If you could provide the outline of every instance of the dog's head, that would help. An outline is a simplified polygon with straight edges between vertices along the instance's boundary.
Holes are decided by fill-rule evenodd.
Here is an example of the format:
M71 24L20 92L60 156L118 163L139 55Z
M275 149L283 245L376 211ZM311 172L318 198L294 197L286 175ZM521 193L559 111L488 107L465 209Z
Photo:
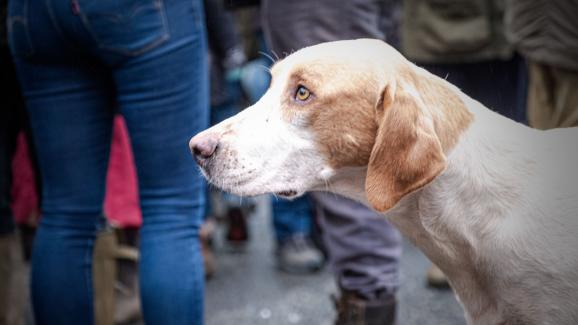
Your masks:
M297 196L307 191L331 189L331 183L347 170L359 167L365 176L364 187L367 199L376 210L384 211L392 207L405 195L426 185L445 169L446 163L445 153L455 140L455 135L469 123L469 114L446 114L456 105L464 106L454 90L443 81L412 65L395 50L383 42L375 40L355 40L326 43L299 50L272 67L272 82L266 94L254 105L233 117L195 136L190 142L191 149L204 174L210 182L223 189L239 195L253 195L272 193L287 197Z

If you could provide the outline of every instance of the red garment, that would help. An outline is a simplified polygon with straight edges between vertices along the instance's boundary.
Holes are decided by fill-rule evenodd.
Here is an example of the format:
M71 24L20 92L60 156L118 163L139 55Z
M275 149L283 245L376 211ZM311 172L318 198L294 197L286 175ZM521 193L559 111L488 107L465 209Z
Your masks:
M104 206L104 211L113 225L120 227L138 227L142 223L141 213L139 205L136 172L126 126L122 117L117 116L114 121L114 126L110 160L107 178L107 188ZM17 223L25 223L29 221L31 215L35 215L38 208L38 199L34 181L34 173L31 163L24 134L20 134L18 138L17 147L13 163L13 183L12 194L13 202L12 207Z
M25 135L22 133L17 136L17 144L15 154L12 161L13 179L11 194L12 198L12 208L17 224L34 223L38 213L38 197L35 184L35 174L29 157L27 144Z
M139 202L136 172L132 150L126 126L122 117L119 115L115 118L111 151L111 155L107 177L107 188L104 207L105 214L109 217L109 221L114 225L120 227L137 227L142 224L142 220Z

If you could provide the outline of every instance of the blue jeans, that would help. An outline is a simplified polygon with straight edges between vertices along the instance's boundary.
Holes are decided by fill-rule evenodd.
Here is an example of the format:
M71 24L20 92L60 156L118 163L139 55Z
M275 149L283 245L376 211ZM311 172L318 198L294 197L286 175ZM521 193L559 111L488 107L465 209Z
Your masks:
M272 206L272 212L273 225L277 242L281 242L293 235L298 234L302 234L309 235L311 231L313 218L313 208L307 195L291 201L274 198Z
M205 204L205 185L190 156L187 144L190 137L208 126L208 81L206 62L206 45L202 2L198 0L49 0L45 1L11 0L9 7L9 41L30 116L43 182L43 213L33 252L31 281L33 306L37 324L93 324L92 253L95 236L101 225L100 219L105 191L105 180L110 148L114 108L125 116L135 157L143 219L141 234L140 283L143 313L146 324L203 324L203 271L198 239L198 232Z

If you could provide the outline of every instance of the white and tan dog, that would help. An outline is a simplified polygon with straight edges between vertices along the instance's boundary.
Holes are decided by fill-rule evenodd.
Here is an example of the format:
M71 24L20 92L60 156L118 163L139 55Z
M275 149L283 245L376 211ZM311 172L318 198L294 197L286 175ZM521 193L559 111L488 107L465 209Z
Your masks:
M381 212L444 271L463 306L470 324L578 324L578 128L538 131L507 119L491 111L447 82L414 65L385 43L374 40L356 40L327 43L302 49L273 66L271 87L260 101L239 114L195 136L189 144L206 178L218 187L239 195L256 195L271 192L281 196L294 197L313 190L327 190L358 200Z

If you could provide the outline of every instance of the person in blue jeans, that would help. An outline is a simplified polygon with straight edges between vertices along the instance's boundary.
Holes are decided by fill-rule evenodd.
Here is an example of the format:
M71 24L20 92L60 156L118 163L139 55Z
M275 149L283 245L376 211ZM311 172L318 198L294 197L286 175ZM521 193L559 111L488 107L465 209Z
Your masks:
M203 324L203 267L199 248L198 233L205 205L205 185L191 160L187 140L208 125L208 83L206 59L206 40L202 0L52 0L48 1L10 0L8 16L9 42L28 109L43 182L42 216L32 256L31 283L33 309L37 324L93 324L92 252L96 233L102 226L101 220L114 111L119 109L127 123L136 163L143 222L141 233L140 282L143 316L146 324Z

